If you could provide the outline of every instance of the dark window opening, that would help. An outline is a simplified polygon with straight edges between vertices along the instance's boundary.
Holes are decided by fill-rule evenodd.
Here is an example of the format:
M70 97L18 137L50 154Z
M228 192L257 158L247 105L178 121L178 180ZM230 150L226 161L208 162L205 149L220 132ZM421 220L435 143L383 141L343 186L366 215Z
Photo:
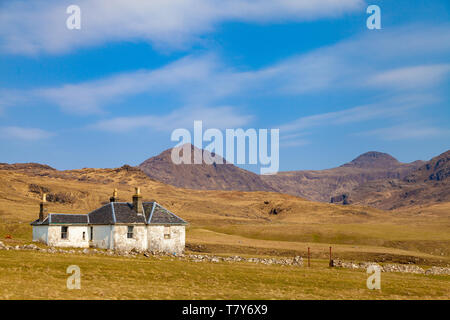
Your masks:
M171 238L170 227L164 227L164 239L169 239Z
M93 227L90 227L90 241L94 240L93 239Z
M83 240L85 240L85 236L86 232L83 232L82 237Z
M67 239L68 235L68 227L66 226L62 226L61 229L61 239Z
M132 226L128 226L127 237L127 238L131 239L129 238L133 238L133 231L134 227Z

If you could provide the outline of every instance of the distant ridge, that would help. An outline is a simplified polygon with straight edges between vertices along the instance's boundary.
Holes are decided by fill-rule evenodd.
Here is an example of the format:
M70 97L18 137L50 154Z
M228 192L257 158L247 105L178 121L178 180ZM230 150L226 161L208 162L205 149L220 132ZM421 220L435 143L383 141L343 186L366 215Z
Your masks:
M382 179L401 179L415 170L425 162L417 161L410 163L401 163L389 154L375 151L371 151L360 155L351 161L338 167L324 170L312 170L281 172L275 175L265 177L264 175L263 180L270 184L274 188L279 191L293 195L301 196L311 200L326 202L330 202L332 198L346 199L345 195L358 186L370 181Z
M352 190L348 195L348 202L356 204L367 205L384 209L395 209L400 207L418 205L425 205L450 201L450 150L433 158L429 161L424 163L416 170L415 170L402 179L380 180L372 181L358 186Z
M367 152L340 166L332 169L282 172L274 175L258 175L225 162L222 158L216 156L217 164L173 164L171 157L172 148L156 156L148 159L136 167L125 165L119 168L109 169L82 169L59 171L45 164L33 163L0 163L0 170L7 170L25 172L31 176L54 178L106 184L115 181L120 184L142 184L150 178L168 185L184 188L206 190L268 191L288 194L316 201L337 203L366 205L383 209L394 209L407 206L424 205L450 201L450 149L426 162L420 160L409 163L401 163L389 154L375 151ZM193 160L195 154L202 153L203 157L212 159L215 155L190 145L189 149ZM224 161L221 165L219 159Z
M16 163L12 164L4 163L0 163L0 168L5 169L9 169L13 170L17 169L26 170L40 169L49 170L57 170L49 166L44 164L34 163Z
M139 168L151 178L174 186L193 189L208 190L270 191L278 192L306 198L315 201L330 202L331 198L347 193L360 185L370 181L382 179L402 179L422 165L422 160L407 164L400 162L389 154L375 151L366 152L339 167L325 170L311 171L299 171L283 172L273 175L259 175L239 168L229 163L209 165L205 163L194 165L181 164L177 165L171 162L171 148L157 156L150 158L139 165ZM195 153L203 153L204 158L212 156L208 151L202 150L190 145L192 160Z

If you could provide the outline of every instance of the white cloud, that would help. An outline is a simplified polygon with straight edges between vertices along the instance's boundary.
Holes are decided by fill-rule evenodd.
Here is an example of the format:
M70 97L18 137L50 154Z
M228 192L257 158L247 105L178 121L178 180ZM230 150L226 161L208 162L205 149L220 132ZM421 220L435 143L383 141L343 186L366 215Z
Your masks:
M392 141L396 140L417 139L435 137L450 136L450 130L437 127L428 126L421 123L409 123L405 124L402 124L390 127L382 128L377 129L359 133L359 135L373 136L383 140Z
M162 95L177 99L175 104L205 107L228 104L227 99L252 96L277 96L315 94L334 92L342 96L348 90L383 89L384 100L402 90L408 101L388 101L388 105L372 104L335 112L304 117L283 125L285 131L299 131L309 127L333 124L347 123L377 118L388 117L402 105L405 108L432 102L436 99L431 94L418 96L416 92L423 92L422 88L429 90L443 82L450 68L449 63L438 63L426 65L417 64L404 67L404 59L410 63L423 60L423 56L447 61L450 50L450 26L421 28L415 34L413 44L409 43L413 27L406 27L386 33L381 37L369 35L363 38L359 37L301 55L292 57L261 69L240 71L223 65L218 57L212 54L199 56L188 56L154 70L140 70L79 83L70 83L58 87L34 89L30 91L0 90L0 108L44 98L67 112L78 114L102 113L107 105L118 102L125 105L129 97L144 94L149 96ZM128 123L125 117L117 126L117 130ZM398 66L386 68L385 65Z
M75 3L81 8L81 30L67 30L65 22L67 18L66 9L73 2L57 0L36 0L34 1L13 1L3 4L0 13L0 48L5 51L16 53L33 54L41 52L59 53L66 52L75 48L96 45L111 41L130 41L141 40L148 41L160 47L179 48L199 39L203 35L213 31L217 24L228 21L236 21L258 23L301 21L340 16L345 13L364 9L364 0L323 0L319 1L303 0L189 0L153 0L149 1L135 0L79 0Z
M401 68L386 71L375 75L368 80L368 84L376 86L400 88L401 89L409 89L429 87L441 82L450 70L450 64L436 64L434 65L423 65Z
M15 139L30 141L42 140L53 136L53 133L41 129L35 128L28 128L13 126L8 126L6 127L0 127L0 134L2 138Z
M308 145L312 142L311 141L306 139L292 139L294 140L282 141L280 143L280 147L285 148L296 147L300 147Z
M157 131L169 132L177 128L185 128L189 130L193 128L194 121L199 120L203 121L203 127L223 129L244 127L254 118L250 115L244 115L237 112L231 106L222 106L212 108L198 107L186 107L178 109L170 113L162 115L148 115L140 116L118 117L101 121L90 126L91 128L104 131L117 132L123 132L145 128Z
M280 126L280 132L294 132L319 127L340 125L354 123L377 119L391 119L395 117L403 116L415 108L422 106L426 103L430 103L436 101L435 98L425 95L421 96L417 95L413 95L404 97L403 96L377 103L349 108L339 111L325 113L302 117Z
M184 58L155 70L141 70L134 72L120 74L98 80L90 81L77 84L69 84L53 88L46 88L34 90L33 94L44 98L50 100L69 112L86 114L99 112L104 104L115 102L132 95L136 95L144 93L171 93L175 91L178 94L190 94L195 91L202 90L201 86L213 74L214 63L212 57L208 57L194 58L189 57Z
M295 56L261 69L240 71L223 65L218 57L212 54L199 56L189 56L156 69L124 73L82 83L66 84L59 87L35 89L32 95L49 100L69 112L82 114L100 112L105 105L139 94L168 94L181 100L183 105L205 105L224 104L223 99L232 97L266 95L279 96L313 94L319 94L323 92L335 92L341 94L346 90L383 89L385 93L408 89L412 90L429 89L441 83L450 69L450 63L437 63L428 65L414 64L413 61L423 61L423 56L430 60L434 58L447 62L450 51L450 27L445 26L438 28L431 27L420 29L415 34L414 44L408 44L412 27L386 32L380 37L369 35L365 37L359 37L301 55ZM404 51L404 43L408 43L407 48L412 51ZM405 59L409 61L410 65L404 66ZM394 66L386 69L385 65ZM425 43L427 48L421 47Z

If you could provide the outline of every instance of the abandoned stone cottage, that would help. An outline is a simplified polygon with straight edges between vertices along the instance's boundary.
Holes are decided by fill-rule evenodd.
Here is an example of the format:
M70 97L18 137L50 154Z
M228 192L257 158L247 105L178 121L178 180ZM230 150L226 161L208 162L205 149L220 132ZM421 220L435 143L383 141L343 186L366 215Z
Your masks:
M48 213L48 203L44 193L40 206L39 218L31 223L33 231L33 241L40 241L50 246L86 248L93 247L124 251L135 249L173 253L179 254L183 252L185 247L185 227L187 222L166 209L156 202L143 202L140 189L136 187L136 191L132 198L132 203L124 202L117 202L117 190L114 191L109 203L87 214L74 214Z

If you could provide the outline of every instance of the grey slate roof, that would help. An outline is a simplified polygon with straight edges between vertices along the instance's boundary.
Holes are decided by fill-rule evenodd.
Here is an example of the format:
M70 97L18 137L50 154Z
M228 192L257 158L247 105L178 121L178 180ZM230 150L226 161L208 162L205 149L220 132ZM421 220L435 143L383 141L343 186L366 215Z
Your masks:
M89 223L88 219L88 215L84 214L65 214L53 213L49 213L47 217L44 221L41 222L40 223L38 219L31 223L33 225L40 225L61 224L87 224Z
M133 208L133 204L125 202L110 202L95 210L86 215L87 214L60 214L50 213L46 219L42 222L35 220L30 225L68 224L111 225L119 223L120 224L167 224L184 225L188 223L160 205L156 202L143 202L143 208L144 214L137 214Z
M127 203L113 202L115 203L111 203L114 209L115 219L116 217L116 223L140 223L145 224L145 219L144 215L140 214L137 214L134 210L133 206L131 203Z
M185 221L157 203L155 201L155 205L152 213L149 220L149 224L186 224L186 221Z
M109 203L97 209L96 209L88 214L89 218L89 223L92 224L108 225L116 223L115 222L115 220L113 212L111 205L111 203Z

